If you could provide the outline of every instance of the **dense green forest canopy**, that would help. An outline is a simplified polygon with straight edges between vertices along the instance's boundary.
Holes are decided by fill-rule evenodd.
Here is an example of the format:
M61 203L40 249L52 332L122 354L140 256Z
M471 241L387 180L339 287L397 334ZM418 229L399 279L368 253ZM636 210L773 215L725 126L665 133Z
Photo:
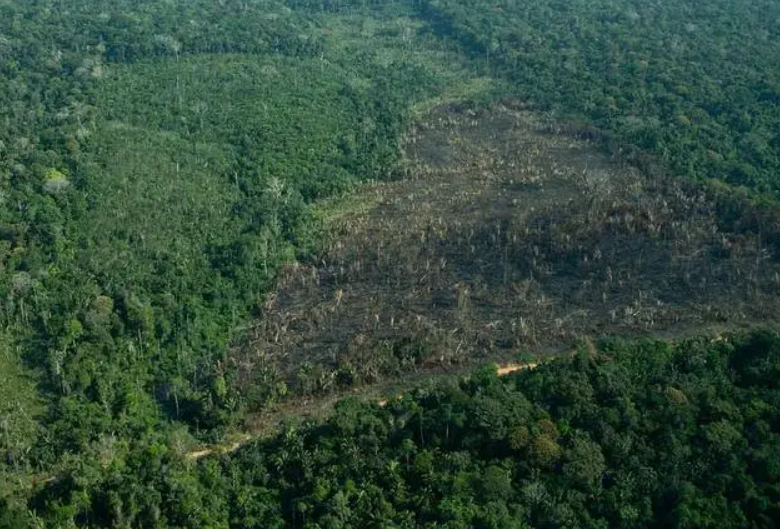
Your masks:
M0 1L0 526L103 527L408 526L438 523L452 527L649 525L767 524L778 517L774 469L778 403L769 374L777 370L775 336L759 335L734 345L630 346L613 361L583 359L502 383L483 373L455 389L439 390L382 410L344 403L331 426L314 427L245 449L233 460L186 463L193 444L218 440L253 411L296 396L284 379L257 378L250 393L241 389L229 353L268 299L283 264L317 262L324 227L359 186L407 174L401 142L413 121L443 102L487 106L499 99L518 99L553 123L565 123L627 161L684 179L714 182L719 193L741 199L720 202L722 219L756 239L760 258L777 261L780 124L780 4L773 0L647 3L622 1L304 0L192 1ZM514 414L503 400L522 402L512 425L529 430L525 445L452 415L485 404L485 414ZM608 421L631 403L638 411L622 427L639 449L633 456L590 418L603 408ZM577 401L563 379L579 374L594 388L607 376L615 394L598 390L585 411L569 409ZM579 456L600 450L589 478L575 477ZM655 412L647 403L656 390L681 406ZM422 348L410 341L410 372L425 360ZM716 413L703 393L705 387L723 403ZM686 356L705 360L694 370ZM312 450L321 458L300 462Z
M343 400L326 423L287 424L277 436L248 446L234 454L207 460L194 467L177 456L175 441L159 442L126 460L102 459L100 470L82 466L38 493L31 502L51 526L65 526L72 518L89 527L266 528L270 527L485 528L558 527L678 527L682 528L771 527L780 515L777 484L780 479L780 394L776 382L780 367L780 336L759 332L750 336L689 340L674 346L652 340L633 344L617 340L583 346L576 356L499 380L493 367L487 367L468 377L421 389L380 406L353 399Z
M780 54L780 4L772 0L744 3L722 0L700 3L673 2L573 1L546 0L538 2L501 1L488 3L453 0L424 0L424 10L436 30L455 39L496 74L513 80L519 93L548 109L582 119L612 134L617 139L658 155L678 174L698 178L714 178L777 195L780 164L780 142L776 125L780 120L780 77L773 65Z

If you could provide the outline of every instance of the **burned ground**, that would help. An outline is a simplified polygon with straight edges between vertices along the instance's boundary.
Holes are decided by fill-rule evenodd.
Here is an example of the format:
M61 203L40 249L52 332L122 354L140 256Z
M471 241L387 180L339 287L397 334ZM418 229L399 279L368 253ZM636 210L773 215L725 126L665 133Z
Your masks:
M508 103L487 110L443 105L415 125L405 138L406 177L394 182L371 185L352 198L349 211L330 218L328 233L316 265L291 265L281 272L277 291L264 306L262 316L232 352L238 385L245 388L256 380L278 378L302 393L312 393L425 368L444 367L515 357L523 351L552 351L568 348L580 338L617 335L686 333L715 328L722 329L772 322L780 310L777 292L780 282L777 212L770 208L756 212L740 202L738 216L723 217L732 199L727 192L641 171L618 155L608 156L593 133L557 123L537 113Z

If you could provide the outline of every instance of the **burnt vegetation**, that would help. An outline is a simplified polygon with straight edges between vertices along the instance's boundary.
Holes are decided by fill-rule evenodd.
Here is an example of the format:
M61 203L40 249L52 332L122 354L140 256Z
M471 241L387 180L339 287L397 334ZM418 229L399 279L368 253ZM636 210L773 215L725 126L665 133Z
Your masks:
M276 292L263 305L262 316L232 353L240 389L256 384L255 376L278 379L302 394L328 391L421 369L446 368L482 361L514 358L523 351L565 350L581 338L605 335L661 335L738 327L773 321L780 309L775 293L780 284L778 253L778 213L720 187L680 181L662 172L649 157L637 160L597 131L574 123L559 123L521 105L507 101L489 108L455 105L441 106L415 124L403 139L405 176L397 181L372 185L355 199L373 206L333 218L322 251L309 263L283 267ZM602 147L612 145L612 155Z

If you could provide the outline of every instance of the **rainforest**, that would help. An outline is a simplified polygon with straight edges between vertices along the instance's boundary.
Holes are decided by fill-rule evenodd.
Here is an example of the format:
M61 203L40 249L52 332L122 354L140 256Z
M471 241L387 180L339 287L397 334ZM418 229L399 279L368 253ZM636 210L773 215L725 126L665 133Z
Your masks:
M0 0L0 528L441 528L776 527L780 521L780 17L780 2L589 0L219 0Z

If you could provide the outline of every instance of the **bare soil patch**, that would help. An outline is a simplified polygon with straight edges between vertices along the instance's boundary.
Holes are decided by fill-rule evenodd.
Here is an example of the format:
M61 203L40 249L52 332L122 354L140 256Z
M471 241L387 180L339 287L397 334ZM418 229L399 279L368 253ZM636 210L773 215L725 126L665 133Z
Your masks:
M266 303L262 316L232 353L239 386L246 389L260 381L283 380L294 390L308 395L423 369L445 368L480 361L510 359L525 351L566 350L579 338L606 335L665 335L770 323L780 314L778 240L778 216L730 210L724 222L724 199L705 187L659 175L649 176L618 157L606 155L590 132L560 126L527 109L507 103L485 110L454 106L439 107L410 131L404 142L408 176L398 181L369 186L351 200L373 206L335 217L316 265L293 265L281 272L277 293Z

